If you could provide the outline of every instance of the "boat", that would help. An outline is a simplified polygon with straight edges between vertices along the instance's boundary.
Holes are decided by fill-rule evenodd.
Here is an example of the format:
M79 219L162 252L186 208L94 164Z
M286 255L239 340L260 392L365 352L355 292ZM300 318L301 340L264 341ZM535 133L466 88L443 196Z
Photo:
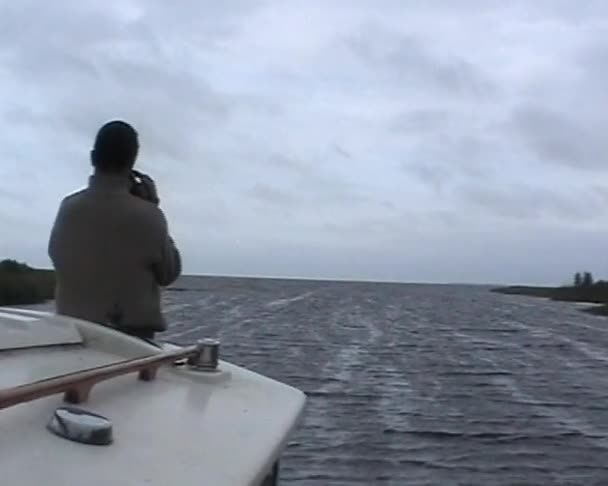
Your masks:
M0 469L6 484L60 486L133 486L137 485L156 486L273 486L279 484L280 460L303 415L306 398L301 390L220 359L220 343L213 339L204 339L187 346L141 339L109 327L65 316L23 308L0 308Z

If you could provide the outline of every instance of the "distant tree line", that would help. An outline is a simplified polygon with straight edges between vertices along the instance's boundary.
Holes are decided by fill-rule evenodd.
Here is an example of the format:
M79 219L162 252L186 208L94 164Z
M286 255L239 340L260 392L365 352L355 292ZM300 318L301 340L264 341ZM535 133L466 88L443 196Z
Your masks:
M24 305L40 303L53 298L55 286L55 276L53 271L36 269L12 259L0 260L0 306L5 305Z
M601 304L584 310L593 314L608 316L608 281L602 280L595 280L591 272L575 272L572 283L558 287L518 286L498 287L491 291L509 295L526 295L535 297L548 298L553 300Z
M591 272L584 271L586 272L576 272L574 278L574 287L590 287L594 285L594 280Z

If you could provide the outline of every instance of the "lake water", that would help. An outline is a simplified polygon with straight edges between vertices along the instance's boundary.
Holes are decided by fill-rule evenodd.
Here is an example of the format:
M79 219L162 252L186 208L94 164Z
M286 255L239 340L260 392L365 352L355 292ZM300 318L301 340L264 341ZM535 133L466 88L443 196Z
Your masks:
M166 292L164 299L171 329L162 337L185 344L201 337L219 337L222 342L222 358L300 388L309 396L305 416L282 461L282 484L292 486L385 485L608 485L608 319L582 313L576 305L494 294L483 287L349 283L220 278L186 278L178 284L190 290Z

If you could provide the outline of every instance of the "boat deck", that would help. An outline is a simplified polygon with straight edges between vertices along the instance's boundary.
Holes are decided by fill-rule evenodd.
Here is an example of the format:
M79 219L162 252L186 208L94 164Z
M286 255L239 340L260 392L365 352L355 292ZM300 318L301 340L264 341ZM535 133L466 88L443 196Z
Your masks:
M49 432L45 426L56 408L65 404L60 394L17 405L0 411L0 468L7 483L23 485L103 486L166 485L254 486L259 485L281 453L302 412L305 397L299 390L220 360L220 371L210 373L193 371L183 367L164 366L160 368L155 380L148 382L138 380L136 374L125 375L97 384L93 389L88 401L78 406L111 419L113 426L114 442L108 446L92 446L69 441ZM0 388L5 388L125 359L130 348L133 358L160 352L157 348L130 337L115 336L116 332L87 323L73 322L83 337L83 343L0 351ZM110 352L112 339L120 339L119 353ZM0 340L2 332L2 318L0 318Z

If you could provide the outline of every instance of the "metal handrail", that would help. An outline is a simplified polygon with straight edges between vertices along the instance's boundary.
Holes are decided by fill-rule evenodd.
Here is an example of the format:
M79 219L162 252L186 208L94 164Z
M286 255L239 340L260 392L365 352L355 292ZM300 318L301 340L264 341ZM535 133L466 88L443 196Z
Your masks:
M170 363L187 358L197 358L201 351L200 344L141 358L130 359L66 374L0 390L0 410L19 404L60 393L64 393L64 400L70 403L80 403L86 401L94 385L109 379L138 371L140 380L151 381L156 377L157 370L161 365Z

